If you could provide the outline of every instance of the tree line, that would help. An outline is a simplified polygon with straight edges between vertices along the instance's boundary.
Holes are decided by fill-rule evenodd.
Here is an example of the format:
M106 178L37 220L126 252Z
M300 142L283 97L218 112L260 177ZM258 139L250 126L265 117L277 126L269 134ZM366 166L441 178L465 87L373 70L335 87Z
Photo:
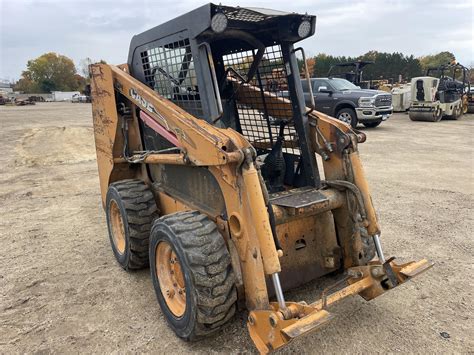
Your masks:
M440 65L452 63L457 61L453 53L446 51L432 55L428 55L417 58L412 55L406 55L398 52L390 53L374 51L370 51L358 57L343 56L334 56L321 53L313 57L307 59L307 64L311 77L326 77L332 65L340 63L359 61L373 61L374 63L363 68L363 76L364 80L378 80L382 79L394 82L398 82L401 75L402 81L408 81L414 77L426 75L426 70L431 67L439 67ZM303 61L299 59L300 70L303 66ZM473 80L474 70L471 70L471 81ZM468 62L463 64L467 66Z
M392 53L370 51L358 57L335 56L322 53L307 59L307 66L312 77L326 77L329 70L333 64L363 60L374 61L374 64L364 67L364 80L374 80L385 79L396 83L401 75L402 80L408 80L414 77L424 75L428 67L437 67L441 65L454 62L456 59L453 53L445 51L434 55L429 55L417 58L412 55L408 56L398 52ZM82 59L79 64L79 72L72 59L60 54L50 52L28 61L20 79L14 86L14 90L27 93L48 93L52 91L83 91L89 80L88 68L93 61L89 58ZM273 66L270 60L264 57L261 64L262 71L271 71ZM303 63L300 58L298 62L301 70L303 67ZM474 79L474 70L471 70L471 83ZM242 67L249 65L250 61L242 63ZM100 62L105 63L102 59Z

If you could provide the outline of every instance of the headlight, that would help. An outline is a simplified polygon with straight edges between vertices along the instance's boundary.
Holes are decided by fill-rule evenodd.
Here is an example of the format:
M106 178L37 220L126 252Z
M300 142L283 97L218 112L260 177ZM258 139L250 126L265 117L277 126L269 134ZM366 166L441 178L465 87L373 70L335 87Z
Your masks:
M371 97L360 97L358 101L359 107L373 107L375 103L375 98Z
M311 30L311 25L310 21L306 20L305 20L303 21L302 21L298 28L298 36L302 38L306 37L310 34Z
M211 20L211 28L214 32L218 33L222 33L226 28L228 24L228 20L226 16L222 13L219 12L214 15Z

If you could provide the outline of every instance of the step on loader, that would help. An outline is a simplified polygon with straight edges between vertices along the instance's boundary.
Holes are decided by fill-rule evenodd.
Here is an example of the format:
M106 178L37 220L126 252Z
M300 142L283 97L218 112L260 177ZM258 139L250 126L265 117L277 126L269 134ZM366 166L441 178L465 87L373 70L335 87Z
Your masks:
M386 258L381 247L381 232L358 152L358 145L367 137L346 124L305 106L296 53L305 58L303 49L294 45L314 34L317 17L279 11L208 4L132 38L127 64L120 65L96 64L91 67L92 106L100 185L112 249L119 264L126 270L150 267L152 283L163 314L178 337L190 341L216 332L238 312L248 311L248 331L258 350L264 353L280 348L296 338L321 327L331 319L330 305L354 294L370 301L433 266L426 260L399 264L393 257ZM342 279L311 303L293 302L285 297L285 292L329 274L341 274ZM283 90L290 92L283 98Z

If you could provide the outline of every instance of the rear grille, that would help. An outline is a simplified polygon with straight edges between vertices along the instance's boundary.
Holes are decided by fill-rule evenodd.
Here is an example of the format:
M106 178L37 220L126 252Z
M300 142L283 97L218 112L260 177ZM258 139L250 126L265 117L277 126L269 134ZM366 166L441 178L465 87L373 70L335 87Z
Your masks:
M376 97L375 102L375 106L378 107L382 107L391 106L392 102L392 96L390 95L380 95Z

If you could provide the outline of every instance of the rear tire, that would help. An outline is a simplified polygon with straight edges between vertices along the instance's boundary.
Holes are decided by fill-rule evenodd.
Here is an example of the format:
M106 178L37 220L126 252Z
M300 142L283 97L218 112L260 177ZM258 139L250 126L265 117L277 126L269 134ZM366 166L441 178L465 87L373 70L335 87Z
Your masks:
M123 180L114 183L109 186L106 198L106 215L110 241L114 255L121 266L127 270L132 270L144 268L148 266L148 252L149 238L152 222L158 215L157 209L153 194L146 184L140 180Z
M150 269L155 292L162 311L170 326L179 337L187 341L193 340L210 334L220 329L235 314L237 297L234 275L231 264L231 259L224 240L218 231L215 223L206 216L196 211L186 211L164 216L154 222L151 233L150 246ZM169 266L170 261L168 255L172 256L173 266ZM179 272L176 272L176 264L179 264ZM174 298L181 297L181 301Z
M350 124L352 128L356 128L358 123L358 121L356 113L354 109L348 108L344 108L340 110L336 113L336 118L348 124Z
M363 123L364 126L368 128L374 128L380 125L382 121L378 121L374 122L367 122Z
M444 118L444 119L449 120L458 120L462 115L462 103L461 103L457 105L453 108L453 111L451 115L446 115Z
M463 114L463 109L462 105L463 104L459 105L455 111L454 116L454 120L456 120L460 119Z

